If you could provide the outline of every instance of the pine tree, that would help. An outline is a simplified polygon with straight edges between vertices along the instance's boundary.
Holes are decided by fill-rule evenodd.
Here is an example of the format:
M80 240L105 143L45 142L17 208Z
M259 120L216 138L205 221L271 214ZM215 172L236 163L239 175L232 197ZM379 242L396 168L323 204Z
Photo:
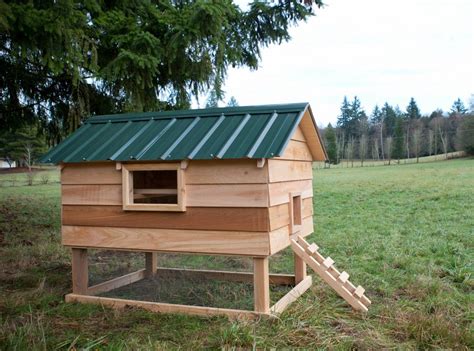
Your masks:
M325 131L326 147L327 152L329 161L332 164L336 164L338 163L337 154L337 147L336 134L334 129L331 124L332 123L329 123Z
M233 96L232 95L227 104L227 106L231 107L235 107L239 106L237 99Z
M400 159L403 158L404 154L404 140L403 121L400 117L396 119L394 134L393 143L392 157L397 159L399 164L400 163Z
M19 128L35 121L41 121L44 131L57 134L48 137L55 142L79 126L82 119L92 114L184 108L189 107L192 99L213 90L220 101L223 97L223 87L229 66L258 69L261 58L261 48L290 40L289 29L313 15L315 10L323 5L322 0L254 1L244 10L232 1L185 1L163 0L135 1L64 0L59 1L0 1L0 68L0 115L0 130Z
M397 120L397 115L393 107L391 106L386 102L382 108L382 118L384 122L385 128L385 132L387 136L393 136L394 131L396 122Z
M407 119L411 120L420 119L421 117L421 115L418 107L414 98L413 97L411 98L406 110L406 115Z
M371 114L370 122L374 124L380 123L382 120L382 112L379 107L380 106L376 105L375 106Z
M347 96L344 96L343 101L340 108L340 115L338 116L337 123L337 127L339 127L344 130L348 127L351 117L351 106L347 98Z
M465 115L468 111L467 107L466 109L464 105L464 104L460 98L458 98L453 104L451 108L451 115Z
M220 106L218 106L219 100L215 91L211 91L208 97L205 108L216 108Z

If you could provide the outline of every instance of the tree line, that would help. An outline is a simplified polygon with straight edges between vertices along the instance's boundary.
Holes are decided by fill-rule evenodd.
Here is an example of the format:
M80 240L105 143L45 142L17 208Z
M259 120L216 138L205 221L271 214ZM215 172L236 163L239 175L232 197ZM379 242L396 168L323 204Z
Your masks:
M363 164L368 159L385 161L389 164L395 159L398 163L402 159L416 158L417 162L420 157L441 154L446 155L450 152L463 150L470 154L474 154L474 96L471 96L470 107L466 108L461 99L455 100L449 112L445 113L440 108L427 115L422 115L415 99L411 98L404 111L397 106L392 106L387 102L381 107L376 104L369 116L363 109L359 98L355 96L351 102L345 96L342 103L335 128L329 123L327 127L321 130L328 154L329 162L333 164L338 164L344 159L350 161L358 160Z

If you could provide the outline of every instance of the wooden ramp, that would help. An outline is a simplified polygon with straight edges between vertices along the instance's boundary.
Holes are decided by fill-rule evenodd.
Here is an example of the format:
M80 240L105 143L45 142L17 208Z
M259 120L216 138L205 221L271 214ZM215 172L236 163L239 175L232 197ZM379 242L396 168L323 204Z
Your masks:
M330 257L324 258L318 251L319 247L315 244L310 244L303 239L302 237L298 236L297 240L291 238L291 245L294 252L302 259L327 283L343 298L356 310L367 312L371 302L364 294L365 289L360 286L356 287L348 280L349 274L344 271L341 273L333 266L334 262Z

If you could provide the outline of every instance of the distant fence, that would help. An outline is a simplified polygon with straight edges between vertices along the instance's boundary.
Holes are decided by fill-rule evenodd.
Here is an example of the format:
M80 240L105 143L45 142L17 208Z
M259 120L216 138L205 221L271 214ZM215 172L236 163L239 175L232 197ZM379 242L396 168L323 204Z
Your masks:
M349 160L343 159L339 164L335 165L332 164L330 165L323 162L314 162L313 167L315 169L340 168L353 168L368 167L383 166L403 164L417 164L417 158L410 158L408 159L401 159L399 164L397 159L391 159L390 164L388 160L378 160L368 159L363 161L363 162L359 159ZM418 162L422 163L439 161L449 159L454 159L464 157L467 155L464 151L458 151L445 154L440 154L429 156L419 157Z

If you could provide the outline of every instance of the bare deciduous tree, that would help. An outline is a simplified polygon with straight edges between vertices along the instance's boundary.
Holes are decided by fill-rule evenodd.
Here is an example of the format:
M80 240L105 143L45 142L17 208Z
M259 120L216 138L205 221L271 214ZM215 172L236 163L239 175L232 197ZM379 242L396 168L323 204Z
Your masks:
M386 156L388 160L388 165L392 164L391 163L392 147L393 142L393 138L389 136L389 137L386 138L385 143Z

